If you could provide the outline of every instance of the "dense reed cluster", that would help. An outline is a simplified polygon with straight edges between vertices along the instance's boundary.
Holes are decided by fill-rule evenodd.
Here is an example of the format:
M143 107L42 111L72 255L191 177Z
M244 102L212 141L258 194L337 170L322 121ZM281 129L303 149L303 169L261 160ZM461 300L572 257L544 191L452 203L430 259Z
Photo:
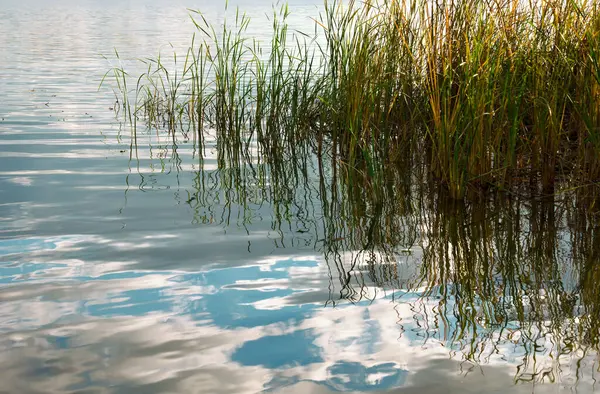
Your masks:
M192 13L198 32L185 58L145 60L146 72L133 81L121 67L114 69L121 112L133 127L132 147L137 149L138 125L169 136L174 157L180 140L193 140L201 157L191 190L183 194L196 224L247 227L262 216L264 203L272 207L271 224L277 247L294 246L311 247L323 253L331 277L330 302L362 302L381 289L396 297L413 294L414 321L398 320L400 329L436 338L477 365L492 357L521 357L516 379L536 381L560 379L565 360L579 371L586 356L600 348L598 272L599 192L593 185L600 181L600 16L593 1L389 1L380 3L326 3L313 34L288 31L286 6L272 13L272 41L266 45L244 35L251 20L238 12L217 31L199 12ZM457 201L471 193L489 189L506 190L510 193L490 193L479 200ZM217 160L214 169L202 170L203 160ZM414 261L413 273L400 262ZM568 192L556 196L557 186Z
M513 190L525 184L544 194L554 194L556 184L568 182L575 187L600 182L600 14L594 0L410 0L334 2L325 1L323 14L315 18L315 30L312 34L288 31L289 10L285 5L272 12L272 41L266 45L245 35L250 19L238 11L217 30L197 11L191 13L198 31L183 61L175 55L168 68L160 57L146 61L147 71L132 84L123 68L114 68L120 101L124 106L127 120L137 127L137 122L173 134L194 132L195 141L201 145L206 129L216 130L219 141L229 146L248 146L257 140L263 150L292 149L302 139L311 139L321 156L324 139L333 142L330 154L337 160L371 175L398 162L421 166L456 198L463 198L470 190L493 189Z

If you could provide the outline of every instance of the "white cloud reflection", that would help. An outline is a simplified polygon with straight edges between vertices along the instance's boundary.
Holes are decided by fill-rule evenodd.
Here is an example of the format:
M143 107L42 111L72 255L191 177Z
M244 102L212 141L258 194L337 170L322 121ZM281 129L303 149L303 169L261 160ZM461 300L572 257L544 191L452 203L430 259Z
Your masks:
M513 385L516 368L547 368L567 380L579 375L579 388L584 391L591 387L588 374L595 368L595 353L580 358L589 368L573 371L573 362L565 359L557 363L551 348L539 352L536 366L523 366L524 357L510 341L500 339L501 334L493 331L489 341L482 341L480 365L465 360L466 343L451 343L452 321L445 327L438 319L439 301L420 299L417 293L385 291L368 284L363 290L365 299L356 304L341 301L336 308L324 305L335 291L325 291L330 285L330 269L321 257L309 256L295 258L277 257L240 266L207 271L159 270L135 270L135 262L97 262L78 259L51 259L52 254L60 255L92 243L119 250L133 246L99 237L71 236L52 240L34 239L38 263L3 266L0 312L0 376L7 392L58 392L113 387L150 392L206 392L254 393L267 389L284 392L309 392L387 390L430 393L447 392L532 392L529 385ZM562 386L542 385L535 392L560 391ZM405 261L406 277L417 269ZM52 253L40 256L40 244ZM158 237L142 237L147 240L162 239ZM412 262L420 262L417 252Z

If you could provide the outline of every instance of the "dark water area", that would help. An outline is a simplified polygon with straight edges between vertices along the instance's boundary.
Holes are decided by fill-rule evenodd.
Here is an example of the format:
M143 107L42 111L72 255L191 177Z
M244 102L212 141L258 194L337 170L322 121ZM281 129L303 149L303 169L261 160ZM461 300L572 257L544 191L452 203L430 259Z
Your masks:
M218 24L223 5L170 1L51 2L2 0L0 11L0 393L251 393L265 391L289 393L364 392L430 393L518 393L595 392L598 369L600 294L600 216L579 192L532 198L525 193L498 194L463 203L449 200L408 162L375 175L361 169L351 170L330 153L328 142L299 144L292 150L234 150L208 134L201 155L192 141L143 130L131 139L131 130L114 116L115 97L109 86L97 87L111 64L100 55L111 55L116 47L124 64L135 70L137 59L186 47L194 30L185 8L200 8ZM291 24L309 25L321 2L291 1ZM270 3L237 2L255 17L249 34L265 35L266 23L260 18L271 9Z

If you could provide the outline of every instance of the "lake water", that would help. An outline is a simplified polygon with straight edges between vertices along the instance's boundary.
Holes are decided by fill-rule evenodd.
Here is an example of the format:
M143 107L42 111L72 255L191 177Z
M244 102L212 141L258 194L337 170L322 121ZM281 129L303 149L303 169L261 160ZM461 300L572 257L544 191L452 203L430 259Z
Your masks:
M174 148L165 137L142 133L133 147L129 131L114 115L115 97L108 85L98 89L101 78L112 64L100 55L112 56L116 47L126 69L136 70L136 59L187 48L194 29L185 8L200 8L218 25L225 7L181 0L83 1L0 0L0 382L0 393L230 393L279 392L518 393L593 392L598 371L600 226L598 215L585 211L576 197L564 195L551 200L532 200L514 196L497 197L476 204L452 205L431 193L405 185L406 171L390 171L390 186L375 200L368 191L349 191L328 166L304 151L278 164L254 157L241 164L228 163L215 140L208 139L203 162L189 141ZM236 2L253 16L249 34L267 38L270 2ZM290 3L292 25L311 27L321 2L298 0Z

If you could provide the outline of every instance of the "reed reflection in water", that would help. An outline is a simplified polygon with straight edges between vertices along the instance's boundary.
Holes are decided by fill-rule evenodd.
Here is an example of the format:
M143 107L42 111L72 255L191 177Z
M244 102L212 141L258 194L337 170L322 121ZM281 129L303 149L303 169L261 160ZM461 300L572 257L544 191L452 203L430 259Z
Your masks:
M433 343L445 347L450 358L472 366L498 364L510 368L516 382L559 383L576 386L580 380L589 381L598 368L599 310L599 213L590 208L589 197L598 191L578 189L551 197L531 197L527 192L485 195L462 202L449 198L427 178L411 154L408 159L397 159L399 165L358 168L347 166L342 158L336 157L334 142L326 140L296 144L293 148L219 144L217 138L207 138L201 152L169 144L161 147L171 154L160 160L162 170L174 176L180 171L193 170L195 184L178 197L190 206L193 224L242 229L251 237L254 223L270 218L271 237L275 248L297 248L312 250L324 257L329 275L327 308L336 308L341 305L370 303L383 297L392 301L395 306L399 336L409 336L414 347ZM141 146L132 145L132 157L140 156ZM146 187L147 179L142 178L140 188Z

